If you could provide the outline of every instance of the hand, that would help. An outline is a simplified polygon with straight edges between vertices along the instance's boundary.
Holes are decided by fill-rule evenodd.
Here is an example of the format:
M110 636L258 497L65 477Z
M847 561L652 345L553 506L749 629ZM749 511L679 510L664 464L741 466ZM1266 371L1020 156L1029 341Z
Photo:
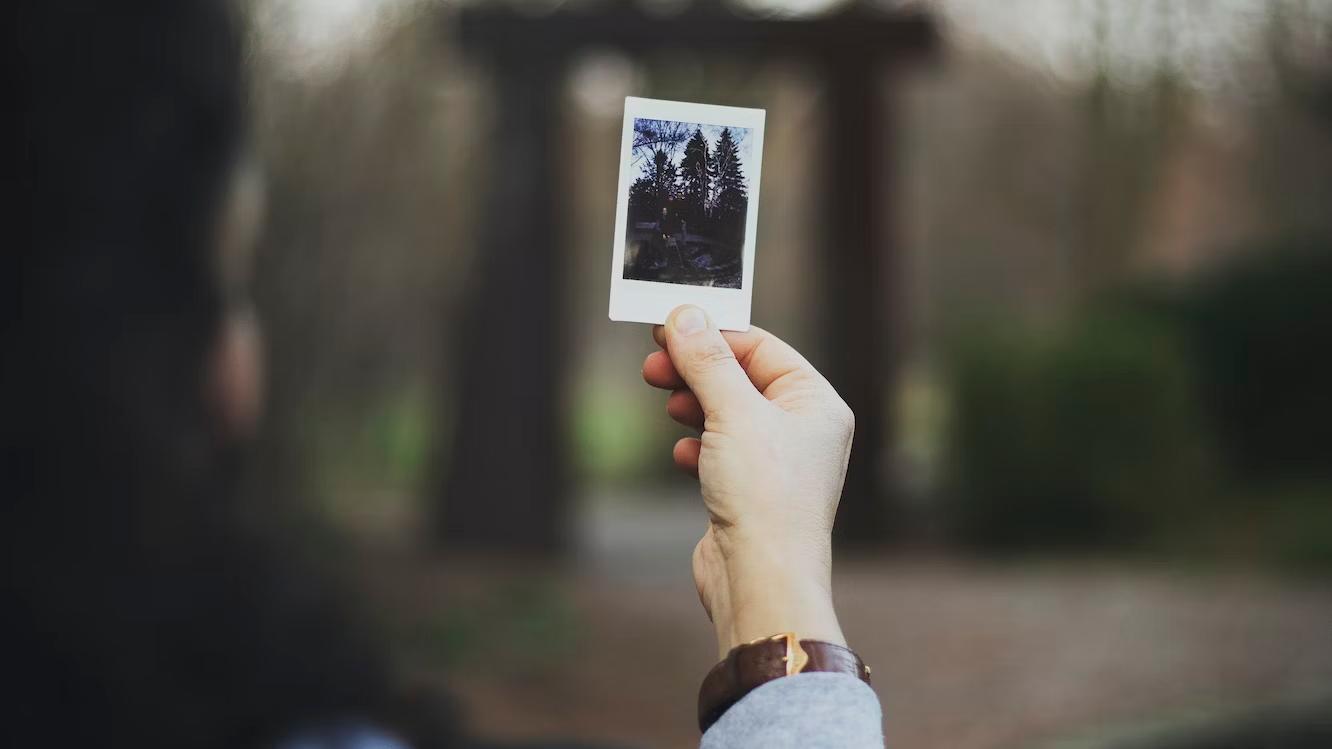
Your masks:
M698 476L710 523L693 555L693 571L700 598L714 624L721 654L757 638L791 630L803 638L845 644L831 601L831 532L846 470L854 426L853 414L822 375L791 347L758 327L744 333L720 332L698 307L684 306L673 311L665 326L654 327L653 336L665 350L648 355L642 373L649 385L671 390L666 409L673 420L702 431L701 438L683 438L673 447L676 465Z

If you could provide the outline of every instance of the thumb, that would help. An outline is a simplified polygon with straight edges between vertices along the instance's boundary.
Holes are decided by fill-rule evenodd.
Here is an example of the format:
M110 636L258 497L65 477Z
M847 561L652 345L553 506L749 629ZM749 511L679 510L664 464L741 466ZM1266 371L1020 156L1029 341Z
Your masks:
M698 400L706 416L711 416L748 404L760 396L743 370L730 346L703 310L686 304L673 311L665 325L666 348L677 371Z

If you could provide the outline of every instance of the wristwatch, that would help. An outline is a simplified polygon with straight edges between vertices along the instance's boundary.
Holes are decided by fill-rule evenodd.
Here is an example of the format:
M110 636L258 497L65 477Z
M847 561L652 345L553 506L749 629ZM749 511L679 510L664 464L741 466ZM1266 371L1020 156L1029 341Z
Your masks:
M758 639L733 648L725 659L711 669L700 688L698 710L700 730L706 731L725 711L758 686L778 678L804 672L829 672L853 675L870 684L870 670L855 652L845 647L817 640L800 640L795 633L788 632Z

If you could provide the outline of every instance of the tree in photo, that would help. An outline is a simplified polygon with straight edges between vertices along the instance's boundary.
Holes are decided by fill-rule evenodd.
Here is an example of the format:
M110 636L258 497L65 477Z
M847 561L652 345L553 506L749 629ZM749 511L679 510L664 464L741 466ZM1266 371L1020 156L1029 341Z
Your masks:
M719 235L734 240L742 239L748 203L746 186L738 147L729 128L724 128L719 138L713 157L712 186L712 219Z
M683 158L680 165L680 175L679 198L682 204L682 213L692 232L697 233L703 230L708 222L708 206L711 184L711 152L707 141L700 128L696 128L692 136L686 144Z
M640 158L651 159L658 152L663 152L672 157L689 138L688 124L667 120L637 118L634 122L634 132L631 148L635 155L636 160Z
M653 182L646 176L641 176L632 183L630 188L628 206L629 220L635 222L649 221L653 219L653 206L656 202Z
M629 212L634 221L654 220L659 216L662 208L668 206L676 196L677 170L668 153L663 149L655 149L650 158L644 160L642 167L642 175L631 186L629 196Z

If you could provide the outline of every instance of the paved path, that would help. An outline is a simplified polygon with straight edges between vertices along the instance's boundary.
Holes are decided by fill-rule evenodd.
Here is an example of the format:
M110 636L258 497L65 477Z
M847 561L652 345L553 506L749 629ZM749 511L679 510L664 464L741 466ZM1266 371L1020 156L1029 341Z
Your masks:
M1332 696L1332 587L1233 573L1192 574L1148 567L1081 563L1002 566L932 560L879 559L838 563L836 597L848 638L873 666L891 746L898 748L996 749L1116 735L1140 726L1184 719L1208 721L1295 698ZM525 654L477 652L448 676L480 730L509 738L576 737L643 747L691 746L696 740L692 707L698 680L714 659L711 634L688 577L688 555L702 525L694 509L682 503L662 506L605 505L585 517L581 562L558 570L451 560L434 590L447 589L455 605L471 606L518 580L544 579L564 618L547 659L542 656L540 627Z

